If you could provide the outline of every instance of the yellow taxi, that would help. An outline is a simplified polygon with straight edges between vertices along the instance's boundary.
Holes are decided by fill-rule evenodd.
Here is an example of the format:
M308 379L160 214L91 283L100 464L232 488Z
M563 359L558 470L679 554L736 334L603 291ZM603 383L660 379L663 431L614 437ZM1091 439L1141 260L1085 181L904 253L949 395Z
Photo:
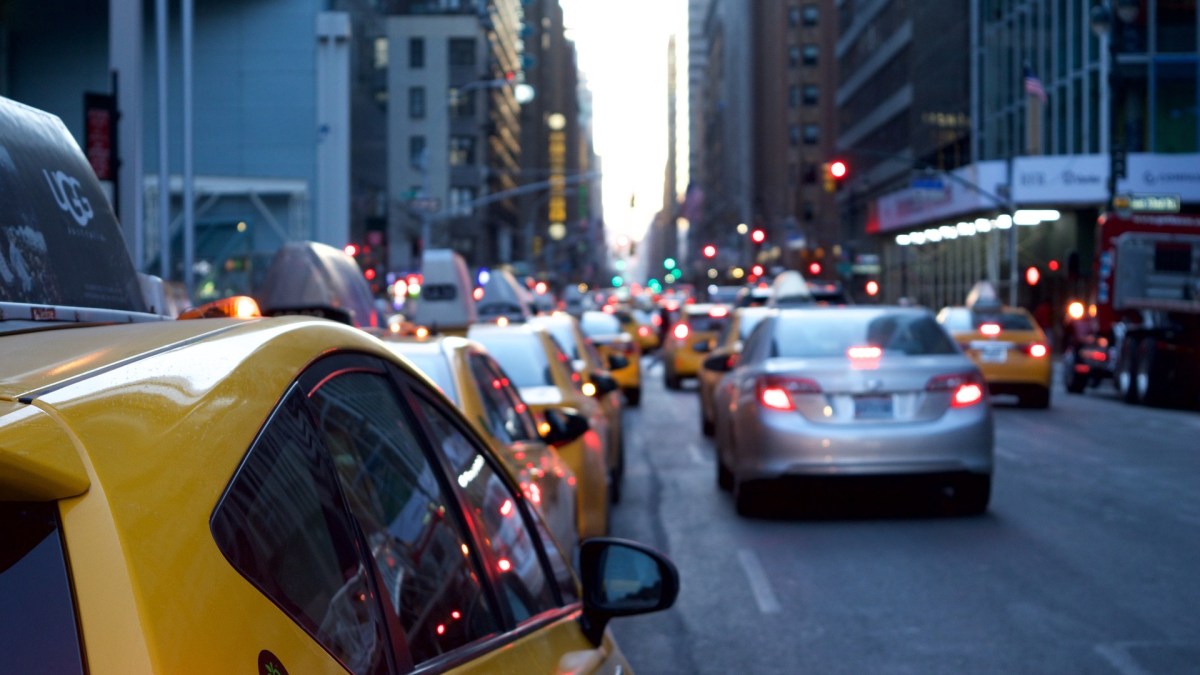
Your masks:
M521 397L508 375L481 345L461 337L446 336L427 339L387 339L385 344L417 366L464 414L480 433L489 439L529 501L538 509L563 551L573 551L578 539L576 515L576 480L572 470L540 433L533 412ZM573 441L574 437L552 439L561 443Z
M710 368L709 364L723 360L727 364L732 365L731 359L736 359L741 350L742 343L761 319L774 310L770 307L759 306L734 308L729 322L718 337L711 342L713 347L703 361L697 377L701 402L701 427L703 435L712 436L715 430L714 403L716 387L730 367Z
M477 324L469 328L468 338L482 345L504 369L526 403L543 419L556 411L581 416L587 422L587 430L572 441L556 443L557 452L573 472L577 494L577 529L580 539L607 534L611 495L611 474L607 460L608 436L611 431L606 413L595 398L584 393L582 376L573 370L569 358L545 328L529 324Z
M600 357L601 365L607 365L609 371L620 387L628 404L635 407L640 404L641 392L641 347L623 327L616 314L603 311L588 310L582 313L579 320L581 331L593 342Z
M730 308L724 304L696 303L681 305L679 318L670 330L661 350L665 387L672 390L680 389L683 378L694 378L698 376L702 362L711 348L713 342L730 322Z
M0 97L0 209L22 216L0 222L9 260L21 260L18 274L0 275L0 564L0 620L5 628L0 673L400 673L418 669L471 673L517 672L622 671L629 665L604 626L610 617L669 607L678 591L677 573L661 554L629 542L601 538L581 544L578 578L538 514L491 448L457 409L410 364L361 329L314 317L170 320L147 303L155 284L135 273L115 218L85 157L59 119Z
M643 353L651 352L660 346L660 326L662 319L658 312L651 309L634 308L618 309L613 313L621 322L623 328L638 344Z
M937 315L937 320L981 370L992 394L1011 395L1018 397L1018 404L1024 407L1048 408L1051 400L1052 364L1051 351L1047 337L1032 315L1023 308L1003 306L992 297L984 297L965 306L943 308Z
M622 419L623 405L620 390L608 368L608 363L601 358L594 344L583 332L577 318L565 312L556 312L548 315L539 315L531 319L530 323L546 328L567 356L575 371L582 377L583 391L598 402L607 419L607 460L611 476L610 495L614 503L619 502L621 484L624 468L624 440Z

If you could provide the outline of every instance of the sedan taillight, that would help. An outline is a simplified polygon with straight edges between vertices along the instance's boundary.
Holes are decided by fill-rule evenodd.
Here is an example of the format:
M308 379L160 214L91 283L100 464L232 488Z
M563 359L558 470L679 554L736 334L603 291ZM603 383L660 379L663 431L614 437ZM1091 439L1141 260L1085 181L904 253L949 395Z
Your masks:
M759 377L756 385L758 401L762 406L772 410L783 411L792 411L796 409L791 396L797 394L821 393L822 389L818 383L809 379L783 376L768 375Z
M676 339L682 341L686 339L690 331L686 324L681 323L676 325L673 331L673 334Z
M926 387L926 391L951 391L951 408L964 408L980 403L984 397L984 393L982 383L974 373L963 373L937 376L929 380Z

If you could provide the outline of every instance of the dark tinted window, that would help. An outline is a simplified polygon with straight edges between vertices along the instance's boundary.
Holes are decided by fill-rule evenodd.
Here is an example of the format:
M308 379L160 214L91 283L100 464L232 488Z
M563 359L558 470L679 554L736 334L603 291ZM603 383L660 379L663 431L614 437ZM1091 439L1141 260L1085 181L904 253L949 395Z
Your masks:
M0 638L0 673L79 673L83 671L70 583L54 504L0 503Z
M420 398L420 406L433 431L434 440L448 461L466 502L470 517L479 529L480 539L487 544L482 553L515 620L520 622L543 611L557 607L553 586L547 577L538 549L540 543L530 528L531 519L522 500L518 499L502 478L502 472L451 418L430 401Z
M885 359L889 352L911 355L952 354L958 351L954 344L931 316L922 313L902 312L864 312L832 310L826 311L784 313L780 315L773 338L772 354L777 356L812 358L845 356L850 347L872 345L883 348Z
M470 551L474 547L454 515L454 509L436 476L437 465L428 462L414 425L400 403L390 382L379 374L352 372L332 378L310 396L318 410L322 439L327 443L346 497L368 543L385 592L404 629L414 663L420 663L500 630L500 623L486 601Z
M385 671L386 644L380 608L374 600L377 596L369 581L370 573L359 557L350 518L339 495L333 466L315 434L302 395L295 389L272 416L216 509L211 523L215 542L233 565L353 672Z

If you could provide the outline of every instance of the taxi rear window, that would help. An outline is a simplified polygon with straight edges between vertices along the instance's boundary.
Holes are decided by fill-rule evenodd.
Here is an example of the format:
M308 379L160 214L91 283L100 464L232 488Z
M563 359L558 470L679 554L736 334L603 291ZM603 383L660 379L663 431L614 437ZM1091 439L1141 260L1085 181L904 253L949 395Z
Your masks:
M728 315L717 317L710 316L709 314L692 314L690 313L685 315L685 321L693 331L709 332L720 333L728 324L730 320Z
M84 671L68 569L55 506L51 504L0 503L0 626L0 673L52 672L57 673L80 673Z

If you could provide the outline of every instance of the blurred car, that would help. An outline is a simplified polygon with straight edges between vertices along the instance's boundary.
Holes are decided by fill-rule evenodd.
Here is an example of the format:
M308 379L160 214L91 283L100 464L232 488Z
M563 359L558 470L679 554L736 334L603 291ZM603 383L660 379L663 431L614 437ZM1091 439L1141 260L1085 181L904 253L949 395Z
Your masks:
M880 307L863 308L810 307L781 309L763 318L745 341L740 357L716 390L714 411L718 486L733 491L739 514L757 511L772 480L793 476L897 476L931 478L953 490L958 507L965 513L984 512L990 499L994 439L993 418L983 377L974 363L964 356L927 309ZM718 371L727 367L719 355L706 364Z
M643 353L647 353L657 349L660 345L660 326L663 320L660 314L653 309L632 308L627 313L632 320L631 322L622 322L628 332L635 337Z
M577 482L577 531L580 539L607 534L611 494L611 474L607 458L610 429L607 415L597 400L583 393L583 376L574 371L569 358L545 328L530 324L477 324L469 328L468 339L482 344L509 376L525 402L533 408L535 414L545 418L554 410L580 414L588 423L588 430L572 441L555 444L558 453L571 469Z
M545 442L538 430L538 423L509 377L481 345L463 338L449 336L424 340L386 340L388 347L414 364L460 409L480 434L493 441L493 446L529 501L539 510L563 551L573 551L578 539L576 511L577 501L574 473L553 447ZM561 438L558 442L569 442L575 438Z
M730 320L721 333L713 342L714 347L703 361L697 377L701 404L701 427L703 435L712 436L714 432L713 411L715 389L727 370L735 364L743 342L760 320L773 311L771 307L741 307L733 310ZM723 370L715 370L705 366L713 356L722 357L727 368Z
M1046 408L1050 406L1053 366L1048 338L1031 314L1023 308L1003 306L998 303L976 303L969 307L947 307L940 310L936 318L980 369L992 395L1016 395L1020 406L1035 408Z
M639 405L642 391L640 366L641 356L641 349L638 343L623 327L616 313L592 310L583 312L580 318L580 326L583 332L595 345L602 365L607 365L612 376L617 382L628 404L635 407Z
M714 342L730 321L730 308L725 305L706 303L698 303L683 306L678 320L673 326L661 350L665 385L667 389L679 390L683 379L698 377L700 366L706 355L713 347Z
M764 284L756 284L756 285L744 287L738 294L733 305L737 307L747 307L764 306L768 304L772 298L773 292L771 288Z
M284 243L274 255L262 283L253 293L263 316L303 315L323 317L358 327L371 332L386 330L390 324L375 305L370 288L354 258L343 250L322 243L310 241L297 241Z
M172 320L151 311L118 227L95 173L59 119L0 97L0 210L21 216L0 223L16 273L0 275L0 552L0 673L96 673L203 672L314 673L440 671L472 672L564 672L582 659L614 672L629 666L604 628L609 617L668 607L677 593L678 577L667 559L637 544L605 539L584 542L579 553L582 587L539 516L486 442L426 378L361 329L312 317ZM253 302L245 298L191 309L180 316L206 317ZM72 188L73 201L64 201L45 175L49 166Z
M624 439L622 413L623 405L619 387L610 373L608 360L601 358L593 342L584 334L576 317L564 312L557 312L549 315L540 315L531 319L530 323L546 328L568 357L574 370L581 375L584 393L596 399L607 418L607 460L611 476L610 495L614 503L620 501L620 491L624 468Z

